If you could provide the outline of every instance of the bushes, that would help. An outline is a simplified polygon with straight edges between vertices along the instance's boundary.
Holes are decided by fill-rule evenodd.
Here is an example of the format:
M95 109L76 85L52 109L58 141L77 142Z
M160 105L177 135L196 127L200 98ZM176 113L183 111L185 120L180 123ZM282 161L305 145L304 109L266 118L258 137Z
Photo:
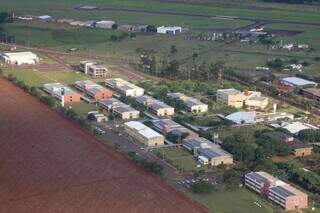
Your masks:
M198 194L208 194L213 192L213 187L209 182L201 181L193 184L192 183L191 189L193 193Z

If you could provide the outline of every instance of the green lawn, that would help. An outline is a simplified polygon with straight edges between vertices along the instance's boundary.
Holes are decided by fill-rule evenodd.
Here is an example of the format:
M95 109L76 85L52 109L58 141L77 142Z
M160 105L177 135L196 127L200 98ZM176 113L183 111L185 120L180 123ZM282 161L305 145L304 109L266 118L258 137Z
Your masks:
M35 0L24 1L18 0L13 0L9 1L2 2L2 9L11 11L14 7L15 12L25 12L39 14L47 13L53 15L58 12L63 13L67 16L72 17L72 14L78 14L76 13L70 13L76 5L88 4L124 8L132 8L154 10L164 10L184 12L211 15L239 16L246 17L263 18L286 19L307 21L320 22L320 15L318 11L304 11L300 9L299 13L294 10L280 9L282 10L268 9L243 8L237 7L208 5L208 4L203 5L189 4L183 4L172 2L166 2L151 0L107 0L109 1L99 0L89 2L85 0L71 0L67 1L63 0L58 0L54 1L46 0L39 1ZM91 18L97 12L93 12L89 14ZM86 17L90 17L88 13ZM108 11L104 12L108 14Z
M89 104L85 102L81 102L83 101L75 103L67 104L66 107L70 107L79 115L85 118L86 118L88 112L91 111L97 111L98 109L99 108L94 105L90 104Z
M88 79L88 77L82 74L69 71L64 72L58 71L60 72L41 72L33 70L7 70L9 69L5 70L5 74L8 75L11 73L13 75L19 80L24 81L27 85L39 87L46 83L51 83L58 82L69 85L74 84L75 81Z
M218 191L208 195L200 195L192 194L191 192L187 192L188 195L208 208L215 213L271 213L275 212L271 205L267 203L267 201L263 199L254 193L249 191L246 189L239 189L232 191ZM258 207L254 202L258 203L263 207Z
M154 150L155 153L158 153L158 156L164 157L165 160L172 165L178 169L186 172L190 172L199 170L202 168L197 168L198 163L191 153L190 153L183 148L182 147L180 148L163 148Z

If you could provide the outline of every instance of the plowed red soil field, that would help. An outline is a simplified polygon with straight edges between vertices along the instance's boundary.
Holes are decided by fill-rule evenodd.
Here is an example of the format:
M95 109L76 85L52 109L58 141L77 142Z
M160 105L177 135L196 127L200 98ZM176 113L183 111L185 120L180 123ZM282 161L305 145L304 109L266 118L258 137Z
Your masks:
M146 172L135 164L113 150L100 143L82 129L62 117L35 99L0 77L0 213L105 213L114 212L118 213L133 212L139 213L168 212L205 212L204 209L155 177Z

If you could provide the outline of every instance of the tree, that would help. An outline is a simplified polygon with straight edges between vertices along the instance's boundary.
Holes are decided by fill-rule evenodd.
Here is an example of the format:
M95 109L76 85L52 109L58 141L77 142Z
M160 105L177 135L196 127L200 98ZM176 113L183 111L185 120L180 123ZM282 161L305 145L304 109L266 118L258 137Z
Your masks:
M117 29L119 25L118 24L114 24L111 26L113 27L111 28L116 30Z
M177 47L174 45L173 44L170 48L170 53L174 58L175 56L178 51Z
M0 23L5 23L10 21L10 14L6 12L1 12L0 15Z
M213 191L213 187L209 182L202 181L192 184L191 189L193 193L198 194L208 194L212 192Z
M299 139L300 139L305 142L309 143L318 142L320 141L320 132L319 130L309 129L304 129L306 130L301 130L298 134Z

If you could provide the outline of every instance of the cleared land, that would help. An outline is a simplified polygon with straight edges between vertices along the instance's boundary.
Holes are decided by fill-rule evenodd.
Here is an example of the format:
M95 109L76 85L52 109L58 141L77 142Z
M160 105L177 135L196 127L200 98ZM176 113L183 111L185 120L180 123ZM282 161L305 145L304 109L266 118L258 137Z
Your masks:
M101 144L80 128L64 119L32 97L26 94L0 77L1 88L0 93L1 102L0 109L0 163L2 173L0 184L0 212L10 213L23 212L161 212L205 212L203 209L174 190L132 163L119 154Z

